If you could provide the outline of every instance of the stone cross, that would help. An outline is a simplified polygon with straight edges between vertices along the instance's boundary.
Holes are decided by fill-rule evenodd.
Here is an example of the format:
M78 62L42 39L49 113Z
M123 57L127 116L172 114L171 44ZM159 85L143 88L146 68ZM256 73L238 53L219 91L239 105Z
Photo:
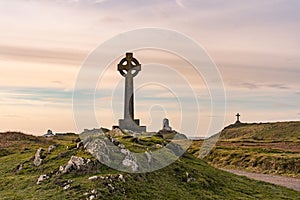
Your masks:
M240 114L238 113L236 114L237 120L236 122L240 122L239 117L240 119Z
M141 65L138 60L133 57L133 53L126 53L126 57L122 59L118 65L118 70L123 77L125 77L125 88L124 109L124 119L120 119L119 122L119 126L121 129L125 129L130 130L137 132L143 132L147 131L145 126L139 126L139 119L134 119L134 90L133 79L141 70Z

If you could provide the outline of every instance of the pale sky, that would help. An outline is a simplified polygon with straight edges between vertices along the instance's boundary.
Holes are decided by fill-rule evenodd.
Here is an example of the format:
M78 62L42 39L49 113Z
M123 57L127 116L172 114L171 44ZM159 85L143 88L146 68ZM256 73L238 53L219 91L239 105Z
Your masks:
M0 131L16 130L31 134L41 135L51 128L54 132L76 131L72 107L72 95L77 75L86 58L98 45L120 33L140 28L153 27L177 31L193 39L205 49L218 68L223 79L227 100L227 109L224 125L232 124L238 111L241 115L241 121L248 122L287 121L300 119L300 11L300 0L254 0L250 1L230 0L202 0L130 1L100 0L0 0L0 119ZM133 54L142 64L142 70L136 79L136 107L135 114L150 131L160 130L163 117L170 117L170 124L173 128L182 130L185 134L201 136L207 135L206 130L212 120L220 120L221 117L210 112L209 95L204 82L194 77L192 71L186 70L186 76L200 92L199 102L201 124L197 133L190 133L189 123L180 125L180 108L175 96L183 94L184 103L191 102L191 95L176 80L176 73L154 73L147 64L152 62L164 64L171 68L177 69L188 64L174 56L164 52L140 51ZM117 59L109 67L107 75L98 86L95 108L100 125L109 128L117 123L117 120L123 117L123 80L116 70ZM165 87L153 84L143 86L138 84L144 79L167 79ZM193 108L185 110L189 122L194 123L196 114ZM171 85L183 93L174 95L168 89ZM112 96L110 85L117 85Z

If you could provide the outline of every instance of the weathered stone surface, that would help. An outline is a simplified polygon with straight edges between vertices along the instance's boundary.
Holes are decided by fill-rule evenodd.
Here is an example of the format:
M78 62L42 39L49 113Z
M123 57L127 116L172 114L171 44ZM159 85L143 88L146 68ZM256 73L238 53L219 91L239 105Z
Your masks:
M60 166L59 169L60 172L64 171L64 167L62 166Z
M152 158L150 153L146 151L145 154L147 158L148 163L151 163Z
M76 147L78 149L85 147L84 146L82 142L80 141L81 142L77 142Z
M138 74L141 69L141 66L137 59L133 58L133 53L126 53L126 57L122 59L118 65L118 70L123 77L125 77L125 88L124 109L124 119L120 119L119 122L119 126L123 131L124 129L131 130L137 132L146 132L146 127L144 126L140 126L139 119L135 119L134 116L134 93L133 78Z
M121 181L126 182L124 176L121 174L120 173L118 177Z
M93 181L93 180L97 180L98 178L98 176L91 176L93 177L89 177L88 180Z
M120 143L118 146L119 148L124 149L126 148L125 145Z
M71 186L72 185L68 184L64 186L63 189L66 190L70 188Z
M49 153L53 151L56 147L57 146L52 145L51 144L48 148L47 152Z
M90 159L85 159L80 157L74 156L72 156L71 159L70 159L65 167L61 166L60 165L59 171L60 171L64 174L68 173L73 170L77 170L82 169L87 166L87 165L90 161Z
M114 128L114 129L106 133L108 134L112 137L116 137L125 136L125 134L118 128Z
M66 190L70 188L71 186L71 184L73 181L69 179L70 180L68 180L65 182L64 183L62 186L63 190Z
M82 139L85 149L91 154L98 160L102 163L111 167L112 168L132 173L140 171L146 171L150 170L153 166L157 168L164 165L164 162L171 162L174 158L176 161L176 156L180 156L184 151L181 146L173 143L167 145L166 148L162 148L163 146L159 144L155 146L158 150L152 152L148 150L144 153L136 153L126 149L125 145L121 144L117 138L109 137L102 135L90 135L92 136L85 135L85 138ZM135 138L132 138L131 141L138 143L139 137ZM157 161L164 161L160 162Z
M36 184L40 184L41 182L50 178L47 174L42 174L44 175L40 175L38 179Z
M23 168L23 164L19 164L19 166L18 164L14 170L14 172L18 172L22 170Z
M43 152L45 151L41 148L39 148L36 153L34 159L33 164L36 166L40 166L42 163L44 157Z
M187 171L186 173L186 181L189 182L195 181L196 179L190 176L190 175Z
M172 129L173 128L169 126L169 120L166 118L164 118L163 121L163 129L161 130L171 131Z
M122 162L123 165L127 167L130 167L133 172L136 172L138 170L138 166L137 161L134 155L127 149L121 149L121 153L125 155L125 157L123 161Z

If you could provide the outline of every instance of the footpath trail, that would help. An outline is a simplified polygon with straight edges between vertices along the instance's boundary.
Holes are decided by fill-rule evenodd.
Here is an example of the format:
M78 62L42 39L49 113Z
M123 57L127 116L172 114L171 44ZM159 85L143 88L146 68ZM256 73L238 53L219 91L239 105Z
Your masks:
M262 174L256 173L247 172L240 170L222 169L223 170L228 172L233 173L237 175L246 176L246 177L262 181L267 182L278 185L293 189L299 191L300 191L300 180L299 178L295 178L282 176L266 174Z

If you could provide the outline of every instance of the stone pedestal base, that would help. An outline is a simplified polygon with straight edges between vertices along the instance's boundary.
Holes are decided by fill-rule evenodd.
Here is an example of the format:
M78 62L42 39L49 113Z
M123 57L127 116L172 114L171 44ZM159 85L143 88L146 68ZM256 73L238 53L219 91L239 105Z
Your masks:
M119 122L119 128L122 129L130 130L136 132L146 132L146 126L139 126L140 123L139 119L133 119L135 120L127 119L120 119Z

